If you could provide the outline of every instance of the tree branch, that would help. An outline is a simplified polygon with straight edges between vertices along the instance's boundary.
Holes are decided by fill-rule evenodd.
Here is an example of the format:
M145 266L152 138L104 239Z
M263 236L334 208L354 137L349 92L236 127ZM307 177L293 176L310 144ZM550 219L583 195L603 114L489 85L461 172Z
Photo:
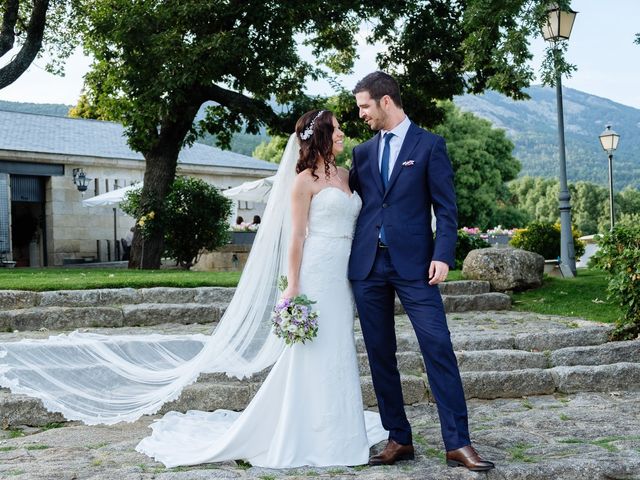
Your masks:
M0 89L1 89L11 84L21 76L31 64L36 57L41 48L46 21L46 16L49 3L49 0L34 0L33 4L33 8L27 30L27 37L18 54L6 65L0 69ZM4 32L4 22L3 24L3 34Z
M275 130L282 131L288 131L290 126L287 121L275 113L271 107L263 101L251 98L237 92L223 88L217 85L202 87L202 94L208 100L214 101L231 110L239 113L248 118L256 119Z
M12 49L15 41L15 26L18 18L19 0L6 0L5 3L5 13L4 11L2 26L0 32L0 57L2 56Z

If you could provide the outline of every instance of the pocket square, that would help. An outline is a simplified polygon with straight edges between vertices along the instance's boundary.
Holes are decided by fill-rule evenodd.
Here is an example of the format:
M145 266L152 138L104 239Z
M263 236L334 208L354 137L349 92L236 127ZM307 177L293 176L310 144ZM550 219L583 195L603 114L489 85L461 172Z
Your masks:
M402 162L402 166L405 167L413 166L415 163L415 161L413 160L407 160L409 161Z

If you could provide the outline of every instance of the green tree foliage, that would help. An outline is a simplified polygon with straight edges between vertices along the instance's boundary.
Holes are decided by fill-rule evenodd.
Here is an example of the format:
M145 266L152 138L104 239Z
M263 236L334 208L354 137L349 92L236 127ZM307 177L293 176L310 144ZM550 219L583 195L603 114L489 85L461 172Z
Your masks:
M41 56L43 52L49 53L53 59L45 67L47 71L56 74L62 74L62 64L77 45L78 41L72 27L73 17L71 13L69 1L61 0L6 0L0 3L0 14L2 21L0 28L0 57L11 56L0 69L0 89L4 88L16 81L27 69L35 59ZM16 54L15 48L19 49Z
M559 219L558 202L558 198L559 188L557 180L538 177L532 177L524 176L510 182L508 187L512 195L512 200L518 207L526 212L533 220L541 222L554 222Z
M605 217L604 205L608 205L608 190L601 186L588 182L578 182L575 184L570 185L571 202L572 210L572 221L577 227L580 230L586 234L594 234L599 231L603 231L601 227L603 220L607 222L609 218L608 213Z
M561 237L560 224L548 222L532 222L525 229L517 230L510 242L514 247L540 254L546 259L555 259L560 257ZM574 244L574 249L576 258L580 258L585 252L585 244L578 238L583 234L573 226L572 233Z
M178 152L206 132L214 134L219 146L228 147L232 134L243 128L249 133L255 133L264 124L272 134L289 134L301 112L324 105L338 112L348 136L360 139L368 131L358 119L353 100L346 90L333 101L305 96L306 81L350 71L356 54L357 39L364 20L370 29L369 41L384 43L388 48L379 57L379 66L399 77L409 116L423 126L438 124L443 113L436 101L466 92L478 92L490 87L516 98L523 98L522 88L528 85L534 75L529 65L528 36L539 35L547 0L518 0L507 2L428 0L397 0L390 9L388 2L377 0L308 0L303 3L284 1L203 2L195 0L162 3L152 0L78 0L77 17L85 48L96 59L86 79L86 98L102 112L124 123L130 146L144 155L146 163L142 201L146 210L158 210L175 176ZM131 265L157 269L162 251L162 235L158 234L145 242L145 256L142 260L140 239L134 236ZM313 62L303 60L299 54L301 43L311 49ZM204 102L210 102L206 116L194 123L197 111ZM271 102L288 106L284 111L275 111Z
M118 119L114 113L114 112L102 107L100 104L91 102L85 93L82 93L76 105L68 110L68 116L74 118L88 118L107 121L117 121Z
M289 137L279 136L274 136L267 142L263 142L253 151L252 156L267 161L275 163L279 163L284 152ZM346 137L344 139L344 149L336 158L336 164L349 169L351 165L351 156L353 148L361 142L350 138Z
M600 248L591 259L591 264L608 272L610 276L608 288L609 298L615 300L623 312L614 335L618 339L634 339L640 332L640 224L636 220L631 223L621 222L611 231L606 233L598 242Z
M188 269L195 263L203 249L214 250L228 242L228 225L227 220L231 212L232 202L221 194L216 188L199 179L177 176L162 208L158 211L147 211L142 207L140 190L130 191L121 206L122 210L136 219L136 229L146 240L160 230L164 235L165 255L175 259L177 264L183 268Z
M520 163L512 155L513 144L506 136L503 130L493 128L490 122L467 112L462 112L450 102L443 106L446 113L444 122L434 130L446 139L448 151L455 173L455 185L457 197L459 225L484 229L494 226L493 222L498 212L499 204L508 201L510 195L505 183L515 178L520 170Z
M272 136L269 141L263 141L256 147L252 153L253 157L274 163L279 163L286 147L288 138L280 135Z
M555 179L549 179L525 176L512 181L509 185L513 203L536 221L549 222L559 221L558 195L559 191L559 181ZM581 181L569 185L569 190L571 195L572 221L576 227L585 234L603 233L609 230L610 226L609 203L609 192L607 188L588 182ZM616 218L640 213L640 191L629 187L614 195L614 207Z
M640 191L629 187L627 187L619 194L615 196L614 201L617 205L621 212L627 214L640 214Z

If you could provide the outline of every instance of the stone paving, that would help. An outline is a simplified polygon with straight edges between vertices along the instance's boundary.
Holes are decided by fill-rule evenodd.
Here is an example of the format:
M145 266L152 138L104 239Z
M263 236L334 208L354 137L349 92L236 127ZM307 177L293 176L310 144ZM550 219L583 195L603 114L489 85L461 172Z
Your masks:
M145 417L134 423L111 426L87 426L74 422L29 427L8 422L0 433L0 479L89 479L100 480L159 479L163 480L321 478L344 479L505 479L640 480L640 378L637 373L640 362L640 341L607 343L605 334L611 327L577 319L504 311L498 312L472 312L449 314L449 324L467 390L477 376L511 375L527 387L527 377L534 383L539 372L550 372L555 382L566 371L579 378L567 394L555 385L547 395L515 395L510 398L468 398L472 439L478 450L498 465L490 473L473 473L461 468L450 468L445 465L436 410L428 395L406 408L414 431L414 441L418 454L415 461L402 462L390 467L372 467L368 466L274 470L256 468L239 461L169 469L134 450L136 443L149 433L148 426L155 417ZM209 333L211 325L189 324L116 329L98 328L87 330L108 333L180 332ZM416 346L405 316L397 316L397 326L401 354L411 355ZM49 332L1 333L0 341L42 337L57 333Z

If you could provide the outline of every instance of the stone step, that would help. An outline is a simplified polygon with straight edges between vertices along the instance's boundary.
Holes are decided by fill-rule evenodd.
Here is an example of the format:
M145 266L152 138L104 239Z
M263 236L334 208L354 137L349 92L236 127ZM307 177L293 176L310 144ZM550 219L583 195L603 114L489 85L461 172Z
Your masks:
M497 292L486 292L486 293L450 295L448 294L441 295L446 313L466 312L469 311L510 310L512 304L510 296L506 294ZM394 314L398 315L406 314L404 308L397 297L395 300Z
M481 294L490 292L490 282L477 280L462 280L458 281L449 281L439 284L438 286L442 295L454 296L459 295L470 295Z
M205 410L209 411L221 408L235 410L243 410L255 394L261 383L252 379L238 380L211 383L200 379L197 383L187 386L177 400L168 403L161 408L160 414L172 410L184 412L191 409ZM0 420L5 428L17 425L41 426L54 422L62 422L66 421L61 414L47 411L40 400L25 396L12 394L6 389L0 389ZM405 404L414 404L425 400L427 391L422 377L413 375L402 375L401 379ZM361 381L363 404L366 408L378 405L370 376L362 376Z
M461 331L452 327L452 321L450 324L452 344L455 351L518 350L528 352L540 352L551 351L570 347L603 345L609 341L608 334L614 328L609 325L597 325L589 326L578 329L550 330L543 334L535 332L508 333L497 331L484 331L470 332L466 330ZM397 352L410 351L419 352L419 344L413 331L397 332ZM365 352L364 340L358 332L356 338L356 348L359 353Z
M543 334L536 331L511 332L502 330L472 328L450 318L449 323L454 350L463 352L501 350L516 350L535 353L554 352L555 358L550 365L577 364L587 364L587 360L595 354L587 347L608 344L608 335L614 327L610 325L596 324L589 322L583 322L586 326L562 329L557 328L549 329ZM158 309L158 324L138 326L124 325L116 328L92 327L81 328L81 331L110 335L183 334L198 334L209 335L215 327L215 323L186 323L198 321L196 317L181 316L185 323L167 322L161 324L162 316L172 316L171 305L164 305L164 313L162 308ZM41 339L69 331L56 326L55 317L48 317L44 315L40 319L53 327L42 329L11 329L0 333L0 343L15 341L27 338ZM406 317L396 317L397 331L397 352L419 352L419 347L415 335ZM632 343L616 342L600 352L599 355L614 355L622 361L625 354L637 356ZM364 341L359 330L359 322L355 321L355 342L358 353L365 353ZM563 348L585 347L575 351L562 351ZM561 356L571 355L575 360L560 360ZM617 353L622 345L627 345L622 353ZM140 325L140 319L136 319L135 325ZM5 312L0 312L0 320Z
M187 303L180 304L162 303L145 303L106 307L102 306L84 307L53 306L43 307L34 307L0 311L0 331L11 332L15 331L62 330L97 327L124 327L170 323L186 324L191 323L210 323L217 322L223 314L226 304Z
M131 288L75 290L67 290L35 292L16 290L0 290L0 309L5 310L21 309L35 307L87 307L164 303L174 304L193 303L207 304L228 303L235 292L235 288L215 287L175 288L161 287L135 289Z
M625 362L640 363L640 340L633 340L629 341L612 342L589 346L568 347L553 351L548 351L500 350L456 351L460 372L481 371L507 371L525 369L543 369L562 366L575 366L604 365Z
M202 287L188 288L154 287L137 289L129 288L116 288L77 290L65 290L37 292L18 290L0 290L0 309L5 310L24 309L34 307L87 307L129 305L151 303L167 303L171 304L194 303L214 304L219 303L229 303L235 292L235 287ZM490 289L489 282L470 280L445 282L439 285L442 295L451 296L461 295L465 296L489 293Z
M640 339L627 341L611 342L600 345L562 348L551 352L550 357L551 366L605 365L614 363L629 362L640 363Z
M562 366L545 369L528 369L507 371L471 372L461 372L466 398L494 399L499 398L513 398L549 394L556 392L563 393L590 392L588 391L603 392L636 391L640 389L640 363L620 362L607 365L575 366Z
M220 319L228 304L224 302L210 303L189 302L185 303L139 303L105 306L96 305L89 306L81 304L74 306L45 305L5 310L0 311L0 331L57 330L96 327L116 327L160 324L165 323L209 323L216 322ZM442 296L446 312L460 312L484 310L509 310L511 303L509 296L494 292L476 295ZM398 300L396 306L396 314L405 314L402 306Z
M496 292L488 292L488 293L461 295L443 295L442 297L446 313L466 312L469 311L510 310L512 305L511 297L507 294Z
M640 363L620 362L615 364L590 366L565 366L542 369L533 368L507 371L461 372L466 398L490 399L503 398L516 398L557 393L638 391L640 387ZM209 410L220 408L240 410L246 406L262 383L255 379L235 380L211 382L201 380L185 388L180 398L164 406L160 414L170 410L185 411L190 409ZM39 400L21 395L10 394L5 388L0 393L0 419L4 425L27 425L40 426L53 422L64 421L60 415L46 411ZM406 375L401 376L405 404L413 404L425 401L430 395L426 376ZM361 383L364 406L371 407L377 405L371 377L366 375L361 377Z
M38 292L11 290L0 291L0 331L52 330L97 327L115 327L158 324L170 322L177 323L209 323L219 321L235 291L235 288L211 287L187 288L170 288L158 287L141 289L124 288L119 289L69 290ZM459 312L485 310L509 310L512 302L508 295L488 291L488 282L476 281L456 281L440 285L442 293L446 312ZM396 298L396 314L404 314L404 309Z

